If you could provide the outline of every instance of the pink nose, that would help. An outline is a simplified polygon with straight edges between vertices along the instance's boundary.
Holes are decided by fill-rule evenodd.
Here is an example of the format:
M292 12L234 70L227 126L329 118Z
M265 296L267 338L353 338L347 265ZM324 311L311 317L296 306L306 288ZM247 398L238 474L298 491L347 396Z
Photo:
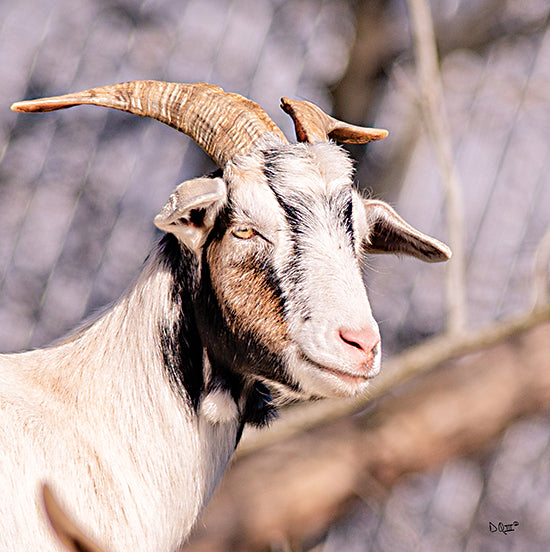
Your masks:
M358 330L339 329L339 338L347 345L348 349L353 348L364 357L366 362L370 363L373 361L375 349L380 342L380 335L378 331L370 328Z

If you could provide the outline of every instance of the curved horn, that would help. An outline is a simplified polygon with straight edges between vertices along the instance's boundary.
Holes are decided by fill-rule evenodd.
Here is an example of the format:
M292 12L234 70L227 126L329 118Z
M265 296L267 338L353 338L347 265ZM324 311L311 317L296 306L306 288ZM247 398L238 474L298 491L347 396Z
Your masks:
M14 103L10 109L20 112L44 112L67 108L83 104L105 106L158 120L188 135L211 156L221 168L236 155L248 153L260 139L267 134L275 135L279 140L287 142L282 132L259 105L237 94L224 92L220 87L204 83L190 84L149 81L134 81L95 88L75 93L60 96Z
M280 100L282 109L292 117L295 125L296 134L298 142L324 142L331 139L339 142L361 144L385 138L388 134L388 130L356 126L338 120L328 115L317 106L309 102L300 100L292 100L284 97Z

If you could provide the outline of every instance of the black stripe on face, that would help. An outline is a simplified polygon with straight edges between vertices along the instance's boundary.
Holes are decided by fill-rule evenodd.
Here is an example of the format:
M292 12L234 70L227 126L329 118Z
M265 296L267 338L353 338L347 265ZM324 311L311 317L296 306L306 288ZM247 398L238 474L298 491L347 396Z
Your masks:
M308 211L307 205L294 198L292 202L283 196L278 188L278 182L281 178L284 168L280 168L284 163L285 154L275 150L264 152L265 163L264 168L264 173L266 177L267 183L284 212L285 216L293 235L299 234L304 231L304 217L303 213Z
M278 182L283 174L284 168L284 159L288 154L275 150L264 152L265 165L264 172L268 185L274 194L285 215L293 236L295 244L295 252L297 253L299 240L295 239L307 232L308 226L307 221L311 219L311 208L306 199L302 200L294 195L290 198L286 198L281 192ZM351 187L344 187L339 192L325 198L331 214L336 217L340 225L344 228L352 246L355 247L355 237L353 223L353 204Z
M338 220L345 230L350 240L352 247L355 247L355 237L353 225L353 203L351 189L345 188L336 196L329 199L329 203L331 212L334 213Z
M291 251L286 260L284 268L284 279L289 282L291 288L290 293L296 294L301 282L304 280L304 274L305 268L302 262L302 252L304 248L303 241L300 237L307 232L307 216L310 210L303 202L297 201L289 201L281 194L276 185L276 174L271 172L267 163L266 176L267 182L275 197L283 211L290 230ZM299 313L296 313L304 320L309 319L311 315L307 301L298 302L299 308ZM297 303L293 302L296 307Z
M292 243L292 252L288 259L285 269L285 278L294 284L295 290L291 293L296 293L296 288L304 279L304 268L302 260L304 248L303 236L307 234L315 220L312 211L311 198L301 197L296 193L290 193L288 198L283 192L280 182L285 180L285 160L294 153L272 149L264 152L264 172L267 183L283 211L290 230L290 236ZM353 199L351 186L345 186L328 197L321 189L318 201L325 201L325 212L344 230L353 251L355 250L355 237L353 221ZM306 301L302 301L300 316L305 320L311 316Z

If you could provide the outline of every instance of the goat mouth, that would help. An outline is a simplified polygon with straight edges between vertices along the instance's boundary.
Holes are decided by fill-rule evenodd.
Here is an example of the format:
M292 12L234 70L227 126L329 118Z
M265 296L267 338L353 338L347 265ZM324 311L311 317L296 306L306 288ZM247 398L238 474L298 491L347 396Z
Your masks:
M350 372L323 365L302 354L302 358L319 370L325 373L328 373L336 377L340 380L344 382L349 384L356 385L366 382L373 378L367 373L363 374L354 372Z
M366 382L371 378L366 374L362 374L352 373L320 365L316 366L321 370L327 372L335 376L339 379L347 383L352 384L358 384Z

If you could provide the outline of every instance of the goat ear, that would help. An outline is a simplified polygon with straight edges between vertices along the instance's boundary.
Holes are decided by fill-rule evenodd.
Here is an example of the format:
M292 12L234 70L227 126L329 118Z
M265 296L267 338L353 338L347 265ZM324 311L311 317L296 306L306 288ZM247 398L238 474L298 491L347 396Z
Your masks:
M180 183L171 195L168 201L154 220L155 225L162 230L173 234L192 250L196 252L200 249L208 232L212 228L215 219L226 198L226 185L222 178L201 177Z
M366 253L390 253L410 255L427 262L440 262L449 260L452 254L450 248L441 242L420 232L410 225L396 213L394 209L382 201L363 200L366 215L368 230L363 240L363 246Z
M76 552L103 552L103 550L91 540L83 534L81 530L69 519L54 497L48 486L44 484L42 488L43 500L47 516L55 532L68 551Z

